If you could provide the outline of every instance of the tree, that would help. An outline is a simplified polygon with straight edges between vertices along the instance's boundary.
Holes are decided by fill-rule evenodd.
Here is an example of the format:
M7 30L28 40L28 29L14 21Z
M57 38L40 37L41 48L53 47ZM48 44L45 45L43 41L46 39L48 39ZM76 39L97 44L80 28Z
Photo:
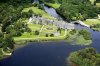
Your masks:
M47 37L48 37L48 34L44 35Z
M4 38L3 39L3 48L5 48L9 47L11 49L15 48L14 47L14 41L11 35L9 34L5 34Z
M84 39L89 40L91 40L91 33L86 30L80 30L79 33L81 35L83 35Z
M31 8L28 12L28 14L31 18L33 13L32 9Z
M39 31L36 30L35 33L35 35L39 35Z
M50 34L51 37L54 37L54 34Z

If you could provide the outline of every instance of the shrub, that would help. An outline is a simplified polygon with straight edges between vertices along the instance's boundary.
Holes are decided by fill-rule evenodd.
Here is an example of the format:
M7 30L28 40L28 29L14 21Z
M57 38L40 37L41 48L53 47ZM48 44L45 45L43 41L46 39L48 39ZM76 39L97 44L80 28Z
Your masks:
M48 37L48 34L44 35L47 37Z
M36 30L35 33L35 35L39 35L39 31Z
M79 33L81 35L83 35L84 39L89 40L91 40L91 33L86 30L80 30Z
M96 25L91 26L91 28L100 28L100 24L96 24Z
M74 30L70 31L70 34L74 35L76 33L76 29L72 29Z
M51 37L54 37L54 34L50 34Z

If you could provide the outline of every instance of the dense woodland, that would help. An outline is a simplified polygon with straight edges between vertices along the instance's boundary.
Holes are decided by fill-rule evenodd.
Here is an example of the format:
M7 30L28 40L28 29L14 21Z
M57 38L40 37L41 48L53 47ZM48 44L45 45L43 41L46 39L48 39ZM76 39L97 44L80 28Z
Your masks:
M42 0L44 1L52 3L60 3L61 4L60 8L57 9L57 12L68 21L73 20L86 20L88 18L96 18L99 13L100 15L100 8L95 6L96 2L100 2L99 0L95 1L93 5L90 1L91 0Z
M29 31L29 29L26 24L20 21L17 21L22 18L23 18L23 14L21 12L24 7L28 7L32 5L31 4L33 0L9 0L11 1L5 0L0 0L0 25L1 29L0 34L0 47L2 47L7 48L5 47L13 48L14 41L12 37L13 36L20 36L22 32L27 31Z
M63 1L61 7L57 10L59 14L61 14L63 16L69 21L72 19L73 20L84 20L88 18L93 18L97 17L97 16L100 12L100 8L96 7L95 5L91 4L91 2L87 0L66 0L68 1L64 0Z

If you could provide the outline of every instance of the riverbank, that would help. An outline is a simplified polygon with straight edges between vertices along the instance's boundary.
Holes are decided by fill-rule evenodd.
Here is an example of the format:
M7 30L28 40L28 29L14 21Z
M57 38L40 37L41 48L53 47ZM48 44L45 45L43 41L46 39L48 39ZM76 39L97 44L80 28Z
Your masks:
M43 3L47 6L51 8L58 9L59 8L61 4L53 3L55 4L51 3L45 3L47 2Z
M12 54L13 53L8 53L3 50L3 48L0 48L0 60L2 60L2 59L10 57Z
M29 37L31 38L28 37L24 38L18 37L14 37L14 40L16 44L23 44L27 42L35 42L48 41L52 41L65 40L68 36L70 32L71 31L64 30L66 31L62 32L61 36L55 37L42 37L44 36L40 37L39 36L35 37Z
M100 19L88 19L85 21L83 22L85 23L91 27L91 29L98 31L100 31L100 25L99 27L100 23Z

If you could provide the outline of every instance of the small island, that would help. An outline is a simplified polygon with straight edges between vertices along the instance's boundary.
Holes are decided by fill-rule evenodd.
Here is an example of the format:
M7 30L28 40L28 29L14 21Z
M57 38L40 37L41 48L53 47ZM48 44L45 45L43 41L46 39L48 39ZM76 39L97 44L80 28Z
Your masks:
M87 48L74 52L71 53L68 59L69 64L72 66L99 66L100 64L100 54L98 53L97 52L94 48Z

